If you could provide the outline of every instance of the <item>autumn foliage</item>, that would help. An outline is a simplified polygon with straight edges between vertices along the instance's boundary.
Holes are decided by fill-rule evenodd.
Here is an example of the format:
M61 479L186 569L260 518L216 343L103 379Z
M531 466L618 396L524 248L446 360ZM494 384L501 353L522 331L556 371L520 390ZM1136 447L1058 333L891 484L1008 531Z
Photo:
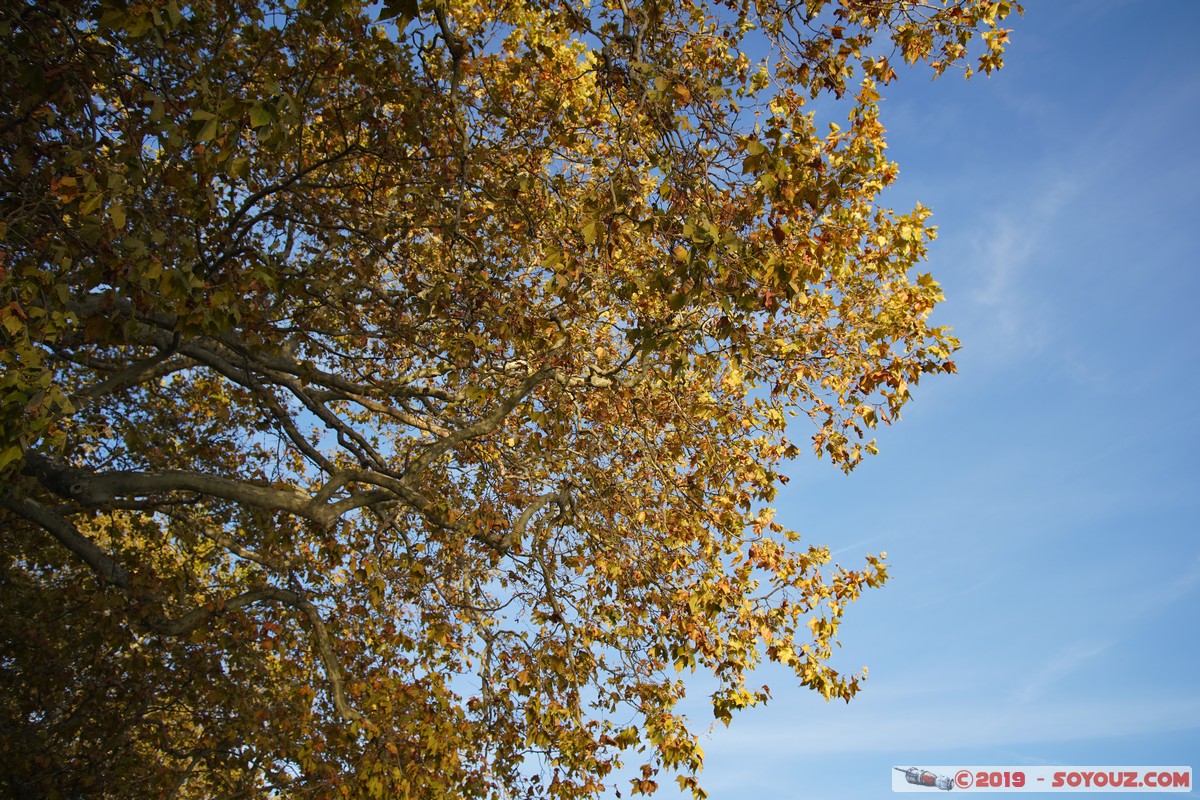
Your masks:
M877 93L913 63L936 73L1000 66L1007 1L401 0L365 8L354 2L10 2L0 9L0 186L0 793L40 797L591 797L614 783L614 766L624 763L621 791L651 792L665 776L699 795L701 720L686 721L675 709L689 670L711 675L716 720L767 699L747 674L768 658L826 697L850 699L862 676L837 671L829 659L845 606L886 577L880 557L846 570L772 519L783 464L808 447L848 471L874 448L869 429L893 421L921 376L953 371L954 339L926 321L941 292L917 267L933 234L925 208L894 214L877 199L898 173L886 156Z

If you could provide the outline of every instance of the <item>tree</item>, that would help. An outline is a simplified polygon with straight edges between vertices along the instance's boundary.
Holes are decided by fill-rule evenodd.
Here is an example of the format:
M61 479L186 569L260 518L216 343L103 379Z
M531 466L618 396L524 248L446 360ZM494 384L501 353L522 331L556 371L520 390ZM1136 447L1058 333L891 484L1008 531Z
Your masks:
M845 605L886 578L881 556L848 570L774 521L771 504L798 447L785 437L792 416L810 420L814 450L848 471L874 446L866 431L894 419L922 375L953 371L954 338L926 322L940 288L916 269L933 234L925 208L897 215L877 202L897 171L885 156L877 88L896 79L892 61L989 72L1001 64L1009 2L871 0L741 1L388 0L381 11L352 2L113 0L3 4L3 218L0 222L0 506L2 510L0 770L15 796L583 797L596 795L622 758L635 770L634 792L652 792L662 770L698 795L702 750L676 706L687 669L713 674L716 719L767 699L746 677L764 658L792 667L801 685L848 701L862 676L838 672L829 658ZM824 97L849 122L818 134L814 103Z

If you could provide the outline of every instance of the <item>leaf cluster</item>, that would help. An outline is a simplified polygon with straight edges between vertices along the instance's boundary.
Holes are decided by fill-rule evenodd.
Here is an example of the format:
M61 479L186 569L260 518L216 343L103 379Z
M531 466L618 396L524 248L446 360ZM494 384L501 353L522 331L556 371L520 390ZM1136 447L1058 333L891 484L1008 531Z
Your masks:
M1000 65L1010 2L662 0L403 0L372 10L358 2L60 0L3 5L0 126L0 675L0 781L30 796L593 797L623 764L634 769L633 792L652 793L664 771L700 798L702 754L693 725L678 712L685 671L711 674L716 721L769 698L747 676L768 659L826 698L851 699L864 676L840 672L831 659L845 607L887 577L882 555L849 570L775 521L772 504L800 447L787 438L808 422L813 450L848 471L876 449L869 430L895 420L922 376L953 371L954 337L927 321L942 292L918 267L935 232L924 207L898 214L878 202L898 170L887 158L877 102L901 61L989 72ZM842 97L847 118L819 133L814 101Z

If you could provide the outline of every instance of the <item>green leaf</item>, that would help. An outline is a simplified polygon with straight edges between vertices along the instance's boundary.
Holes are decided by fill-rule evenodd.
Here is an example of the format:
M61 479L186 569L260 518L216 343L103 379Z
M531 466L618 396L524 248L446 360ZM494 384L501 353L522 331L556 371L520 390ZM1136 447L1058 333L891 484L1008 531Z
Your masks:
M19 445L11 445L0 451L0 471L8 465L22 458L23 452Z
M597 239L598 222L594 220L585 224L582 230L583 237L586 244L591 245L595 243Z
M218 122L216 118L209 118L201 128L196 137L197 141L202 143L210 141L216 137L218 128Z
M254 103L249 110L249 115L250 123L252 128L258 128L270 124L273 120L273 116L269 110L264 107L261 103Z

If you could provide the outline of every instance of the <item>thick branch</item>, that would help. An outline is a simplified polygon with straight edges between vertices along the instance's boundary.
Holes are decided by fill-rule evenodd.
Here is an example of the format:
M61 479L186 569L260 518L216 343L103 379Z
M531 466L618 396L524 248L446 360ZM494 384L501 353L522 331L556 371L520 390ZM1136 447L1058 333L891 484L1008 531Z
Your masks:
M131 587L129 575L114 559L98 546L79 532L75 525L56 511L43 505L28 497L13 495L7 492L0 492L0 505L43 528L108 582L123 589Z
M341 393L369 397L372 389L388 395L412 397L429 396L449 403L459 399L452 393L436 387L413 387L416 381L442 374L445 370L441 368L431 368L417 371L394 380L368 387L337 374L324 371L309 362L302 363L282 353L273 353L249 346L231 334L226 334L221 338L220 345L268 373L283 373ZM215 356L218 355L212 347L204 346L205 351Z
M328 528L344 515L356 509L402 500L423 514L431 523L449 530L458 529L437 510L436 505L405 480L370 470L360 469L337 472L312 496L295 490L271 488L217 476L185 471L119 471L100 473L59 464L38 453L27 453L25 473L37 478L47 489L62 497L87 505L112 504L122 498L185 491L249 506L289 512ZM379 487L373 490L356 492L336 501L330 500L340 489L352 482ZM488 545L499 546L499 540L487 539Z
M361 463L372 463L380 468L384 466L383 459L371 446L362 435L322 404L314 399L307 386L290 375L281 373L266 373L265 377L288 390L329 428L337 432L339 443L357 456ZM257 377L240 366L235 366L222 354L198 342L190 342L180 348L183 353L210 367L237 384L251 388L258 383Z
M169 360L169 354L161 354L156 356L134 362L115 373L95 382L80 391L79 396L91 399L100 398L154 379L163 377L187 367L185 362L177 360Z
M216 476L186 471L118 471L101 473L65 466L36 453L27 453L25 472L39 479L46 488L62 497L87 505L101 505L125 497L185 491L236 502L248 506L286 511L311 520L326 528L332 526L343 512L366 503L360 500L352 502L344 500L330 506L298 491L272 488ZM367 503L380 500L373 497Z
M534 514L551 502L561 499L561 491L556 491L543 494L533 500L522 512L516 521L507 539L510 547L523 540L528 525Z

